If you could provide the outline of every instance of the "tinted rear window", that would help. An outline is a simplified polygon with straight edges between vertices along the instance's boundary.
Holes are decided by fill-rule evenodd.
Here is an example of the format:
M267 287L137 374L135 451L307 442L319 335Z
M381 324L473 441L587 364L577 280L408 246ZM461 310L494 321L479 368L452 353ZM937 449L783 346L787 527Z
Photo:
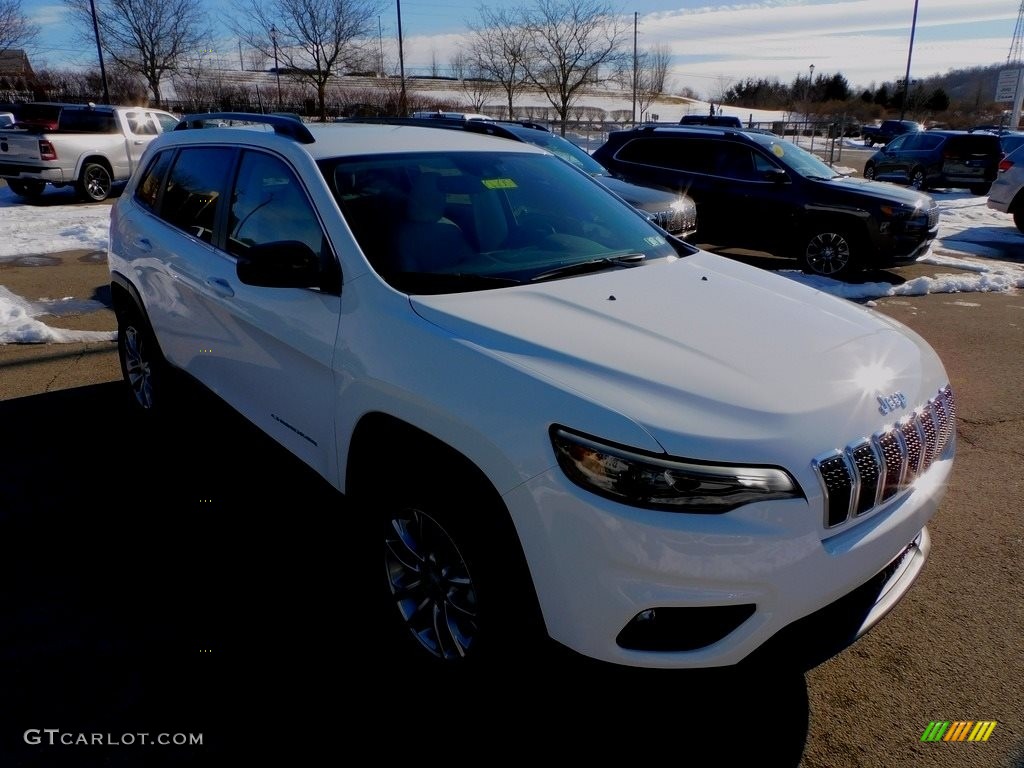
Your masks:
M89 110L65 109L61 113L59 123L59 130L71 132L104 133L117 133L117 128L112 112L98 112Z
M1001 157L1002 151L999 138L993 135L988 135L972 134L974 135L951 136L943 149L948 152L964 154L993 154Z

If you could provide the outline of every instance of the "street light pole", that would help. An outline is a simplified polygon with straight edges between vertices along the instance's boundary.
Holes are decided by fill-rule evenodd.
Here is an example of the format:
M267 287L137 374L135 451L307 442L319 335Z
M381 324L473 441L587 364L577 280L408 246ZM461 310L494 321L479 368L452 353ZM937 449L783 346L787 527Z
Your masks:
M280 112L282 105L282 98L280 80L280 70L278 58L278 52L276 34L276 26L272 25L271 30L271 35L274 53L275 67L275 71L277 82L278 109Z
M816 65L810 64L809 67L809 77L807 91L807 102L805 118L809 126L810 124L810 113L811 91L813 80L813 73ZM813 151L814 141L814 127L810 126L811 148Z
M907 104L909 96L911 62L916 26L916 22L918 11L918 0L915 0L911 32L906 71L904 82L904 95L902 100L900 120L905 118Z

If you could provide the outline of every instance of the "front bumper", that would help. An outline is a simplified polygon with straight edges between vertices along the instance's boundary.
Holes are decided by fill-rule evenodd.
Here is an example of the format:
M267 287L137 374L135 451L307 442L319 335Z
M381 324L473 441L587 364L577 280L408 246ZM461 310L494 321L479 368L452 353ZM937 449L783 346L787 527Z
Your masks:
M849 641L871 627L896 604L919 573L929 552L925 526L942 498L952 464L951 455L935 462L910 490L890 500L869 518L832 535L822 527L822 512L805 499L755 503L723 515L698 515L635 509L590 494L572 484L555 468L511 492L505 499L517 527L530 568L548 632L555 640L586 656L623 665L669 668L711 667L737 664L790 626L833 604L847 606L849 596L886 569L913 542L917 542L894 574L890 575L848 635ZM623 629L641 612L662 608L701 608L754 605L753 613L735 629L707 646L683 651L654 651L623 648L617 641ZM819 650L831 644L822 639Z

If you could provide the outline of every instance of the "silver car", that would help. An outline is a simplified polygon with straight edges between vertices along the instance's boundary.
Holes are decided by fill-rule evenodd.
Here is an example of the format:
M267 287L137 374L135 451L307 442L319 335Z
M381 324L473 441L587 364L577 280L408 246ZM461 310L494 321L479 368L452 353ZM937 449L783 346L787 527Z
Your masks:
M1024 233L1024 195L1021 190L1024 186L1024 146L1021 146L1002 159L999 164L999 174L992 185L987 203L988 207L1002 212L1012 214L1015 224L1020 231Z

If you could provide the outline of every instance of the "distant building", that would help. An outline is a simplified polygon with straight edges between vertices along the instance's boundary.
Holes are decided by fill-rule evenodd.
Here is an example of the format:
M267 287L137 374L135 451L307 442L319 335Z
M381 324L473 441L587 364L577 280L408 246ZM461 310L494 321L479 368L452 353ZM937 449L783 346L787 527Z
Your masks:
M36 77L25 51L20 49L9 49L0 53L0 91L29 91L33 89L36 83Z

